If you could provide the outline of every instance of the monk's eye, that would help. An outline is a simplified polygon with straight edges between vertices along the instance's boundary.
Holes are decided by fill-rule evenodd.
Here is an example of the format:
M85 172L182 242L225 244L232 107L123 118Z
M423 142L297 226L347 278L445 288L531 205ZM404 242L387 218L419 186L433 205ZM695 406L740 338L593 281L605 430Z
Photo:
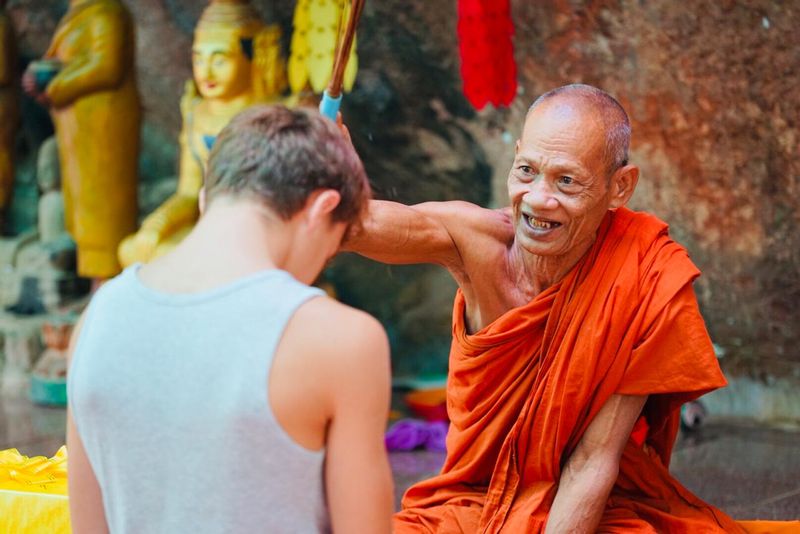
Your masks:
M558 178L560 184L565 185L570 185L574 184L574 179L570 176L563 175Z
M534 171L532 167L526 165L522 165L518 167L518 169L522 174L526 175L530 175L534 174Z

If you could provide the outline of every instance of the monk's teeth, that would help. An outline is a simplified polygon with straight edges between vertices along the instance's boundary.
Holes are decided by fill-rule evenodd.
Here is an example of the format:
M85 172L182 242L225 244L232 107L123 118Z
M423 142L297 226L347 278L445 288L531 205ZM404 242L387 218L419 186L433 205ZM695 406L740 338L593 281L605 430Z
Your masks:
M530 226L534 228L549 229L556 228L554 227L560 226L560 223L555 222L536 219L532 217L526 215L525 217Z

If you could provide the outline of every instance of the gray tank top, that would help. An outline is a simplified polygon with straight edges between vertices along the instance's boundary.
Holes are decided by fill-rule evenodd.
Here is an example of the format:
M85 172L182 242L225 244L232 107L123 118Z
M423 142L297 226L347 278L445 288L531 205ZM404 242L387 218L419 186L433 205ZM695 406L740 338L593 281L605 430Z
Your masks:
M307 300L325 293L302 284L282 270L263 271L212 291L192 294L165 294L146 287L139 281L135 265L98 290L89 307L68 375L68 397L72 414L102 492L105 514L111 533L310 533L330 531L323 484L324 451L311 452L294 442L277 423L268 401L268 377L276 347L292 314Z

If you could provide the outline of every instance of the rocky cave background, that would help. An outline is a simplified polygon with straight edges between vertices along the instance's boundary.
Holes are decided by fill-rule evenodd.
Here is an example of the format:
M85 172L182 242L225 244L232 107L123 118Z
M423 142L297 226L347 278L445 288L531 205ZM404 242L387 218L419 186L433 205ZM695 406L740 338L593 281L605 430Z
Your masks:
M565 83L584 82L599 86L617 97L629 112L634 132L631 159L643 170L632 207L653 212L670 224L672 235L685 245L704 274L695 286L712 338L724 352L721 364L733 374L800 379L800 135L800 2L707 0L683 4L662 0L511 0L520 88L511 108L474 111L461 94L455 0L367 0L359 33L359 73L354 91L344 99L343 112L378 196L409 203L431 200L462 199L493 207L506 204L505 181L526 108L540 93ZM206 2L195 0L126 0L137 26L138 79L145 109L141 163L141 201L143 213L152 209L175 188L177 137L181 119L178 104L184 81L191 77L189 55L193 28ZM376 314L390 333L396 374L432 374L445 372L450 333L450 315L455 285L441 268L426 266L390 267L343 255L328 272L342 300ZM7 6L17 29L21 67L42 54L68 1L11 0ZM34 151L50 128L46 113L26 99L14 209L19 220L35 212ZM288 54L294 0L252 0L267 21L282 25Z

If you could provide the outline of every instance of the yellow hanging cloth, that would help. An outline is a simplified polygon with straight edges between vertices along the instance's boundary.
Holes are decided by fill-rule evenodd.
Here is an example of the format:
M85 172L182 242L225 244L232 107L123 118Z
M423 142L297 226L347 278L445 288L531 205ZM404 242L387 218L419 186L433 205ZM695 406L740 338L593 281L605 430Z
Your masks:
M350 3L346 0L297 0L293 23L294 29L291 42L288 69L289 84L293 94L299 94L310 86L314 93L322 93L328 84L333 68L340 27L344 27L350 12ZM356 41L354 40L344 75L343 86L344 90L349 92L353 86L357 72Z
M30 458L20 454L17 449L0 450L0 532L12 532L16 534L67 534L71 533L67 493L67 451L63 445L52 459L40 456Z

